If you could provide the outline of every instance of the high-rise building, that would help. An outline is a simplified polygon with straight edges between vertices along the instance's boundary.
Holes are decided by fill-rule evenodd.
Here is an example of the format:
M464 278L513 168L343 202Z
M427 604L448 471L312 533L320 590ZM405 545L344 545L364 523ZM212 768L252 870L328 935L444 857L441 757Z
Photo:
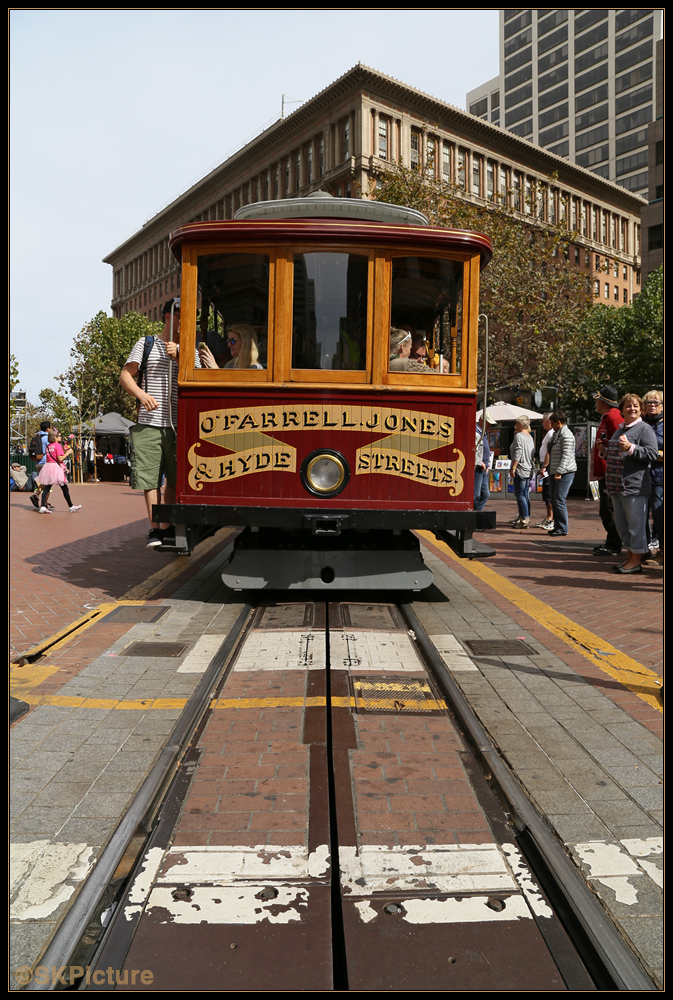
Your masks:
M657 71L656 104L656 118L648 127L649 161L648 177L649 182L648 205L641 210L642 234L642 280L646 280L648 274L663 264L663 243L664 160L663 41L658 41L656 49Z
M467 94L467 109L476 115L647 198L648 189L648 124L655 119L655 95L658 84L655 45L662 37L664 12L660 9L504 9L500 10L500 75Z

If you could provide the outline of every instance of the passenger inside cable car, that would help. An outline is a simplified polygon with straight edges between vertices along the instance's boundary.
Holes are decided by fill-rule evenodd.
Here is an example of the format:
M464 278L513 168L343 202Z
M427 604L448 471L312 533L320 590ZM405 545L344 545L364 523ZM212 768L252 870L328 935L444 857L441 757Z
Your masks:
M263 369L264 367L259 361L259 349L256 332L250 324L246 323L229 324L226 331L226 342L232 359L220 365L205 341L199 345L199 357L203 367L212 369L221 367L228 368L242 368Z

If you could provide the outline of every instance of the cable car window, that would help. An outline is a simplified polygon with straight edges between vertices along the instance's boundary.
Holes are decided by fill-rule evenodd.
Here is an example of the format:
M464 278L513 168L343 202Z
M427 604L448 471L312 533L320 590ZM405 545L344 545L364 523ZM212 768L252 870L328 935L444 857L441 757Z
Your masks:
M229 253L198 257L199 309L197 315L197 347L203 368L266 368L269 307L269 255L250 253Z
M392 266L390 360L389 370L420 374L429 373L460 374L462 349L462 309L463 263L427 257L393 257Z
M367 305L368 287L368 260L366 256L344 253L319 253L295 254L294 261L292 335L292 367L296 369L314 369L344 371L364 371L366 367Z

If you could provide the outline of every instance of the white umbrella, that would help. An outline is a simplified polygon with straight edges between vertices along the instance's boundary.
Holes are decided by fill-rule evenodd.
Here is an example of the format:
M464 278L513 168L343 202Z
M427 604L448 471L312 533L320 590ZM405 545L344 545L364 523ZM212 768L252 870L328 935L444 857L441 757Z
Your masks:
M526 416L532 421L542 421L543 415L537 412L529 410L521 406L503 402L497 402L487 407L487 412L492 415L496 422L516 421L521 415ZM477 420L481 416L483 411L479 410L477 413Z

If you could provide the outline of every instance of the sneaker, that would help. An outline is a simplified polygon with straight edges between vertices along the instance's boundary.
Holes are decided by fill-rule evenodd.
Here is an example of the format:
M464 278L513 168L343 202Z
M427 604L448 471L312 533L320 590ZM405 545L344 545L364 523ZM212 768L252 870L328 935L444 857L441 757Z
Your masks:
M175 530L175 526L171 525L165 529L161 529L162 540L162 544L169 546L174 546L176 541Z
M75 512L81 509L81 505L74 505L68 508L70 512Z
M528 527L530 522L530 518L518 518L513 525L514 528L523 529Z
M38 496L34 494L30 495L30 500L34 507L39 511L40 507Z
M163 533L161 529L157 528L152 528L149 532L147 538L147 547L152 548L160 546L163 541Z
M39 513L42 514L50 514L51 512L50 508L44 507L40 507L39 509Z
M593 552L594 556L612 556L621 554L621 549L611 549L605 545L594 546Z
M544 529L542 530L551 531L554 529L554 520L552 519L551 520L547 520L540 526Z

